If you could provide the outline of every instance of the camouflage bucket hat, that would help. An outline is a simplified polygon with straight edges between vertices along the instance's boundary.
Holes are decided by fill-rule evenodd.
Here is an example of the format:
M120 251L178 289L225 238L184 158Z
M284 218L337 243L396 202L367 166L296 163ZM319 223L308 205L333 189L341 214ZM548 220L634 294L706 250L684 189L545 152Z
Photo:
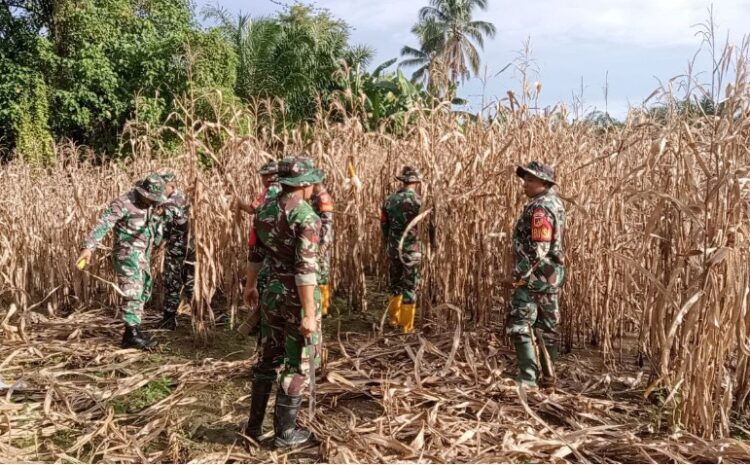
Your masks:
M299 187L305 187L323 182L325 178L324 174L321 169L316 168L312 160L306 157L295 157L293 158L286 158L279 163L278 172L278 182L284 185Z
M516 170L516 175L522 178L526 174L530 174L541 180L552 184L556 184L555 179L555 171L553 167L549 165L537 161L533 161L524 166L518 166Z
M397 179L405 183L418 183L422 182L422 178L419 172L414 168L410 166L404 166L400 174L396 176L396 180Z
M166 184L164 178L160 175L150 175L145 179L136 183L135 190L144 197L157 203L162 203L167 200L165 196Z
M163 179L165 183L167 183L175 181L176 177L176 175L171 171L166 171L159 173L159 175Z
M279 166L278 162L274 160L269 161L262 165L258 172L258 174L262 176L271 175L278 175Z

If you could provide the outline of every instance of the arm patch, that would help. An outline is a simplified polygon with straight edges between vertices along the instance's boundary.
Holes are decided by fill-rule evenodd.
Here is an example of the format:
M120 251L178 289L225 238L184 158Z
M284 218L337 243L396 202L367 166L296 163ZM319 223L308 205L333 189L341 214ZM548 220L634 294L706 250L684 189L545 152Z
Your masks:
M325 192L320 195L319 200L319 209L321 213L333 212L334 206L333 200L329 193Z
M553 239L553 228L552 223L549 218L546 211L542 208L538 208L532 213L531 236L531 240L535 242L551 242Z

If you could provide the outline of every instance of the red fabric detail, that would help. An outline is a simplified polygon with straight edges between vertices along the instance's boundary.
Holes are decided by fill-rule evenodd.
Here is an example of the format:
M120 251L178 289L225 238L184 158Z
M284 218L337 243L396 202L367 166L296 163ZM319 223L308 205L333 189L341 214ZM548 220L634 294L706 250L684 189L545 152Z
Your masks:
M541 208L539 208L533 211L532 217L531 240L537 242L551 242L553 238L553 228L550 220L545 210Z
M254 247L257 243L257 235L255 230L253 227L250 232L249 236L248 243L250 247Z
M257 210L258 207L263 204L264 201L268 190L266 187L257 198L251 205L252 210Z
M332 212L334 209L334 205L333 200L329 193L325 192L320 195L319 200L320 204L319 208L321 212Z

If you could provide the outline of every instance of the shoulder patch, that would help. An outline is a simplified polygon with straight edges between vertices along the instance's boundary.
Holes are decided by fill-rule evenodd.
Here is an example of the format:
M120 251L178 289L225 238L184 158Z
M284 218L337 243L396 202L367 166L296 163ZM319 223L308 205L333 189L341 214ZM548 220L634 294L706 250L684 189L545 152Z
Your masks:
M553 238L553 227L547 212L542 208L538 208L533 211L531 221L531 240L537 242L550 242Z
M334 206L333 200L331 196L328 192L323 192L319 197L319 210L322 212L333 212Z

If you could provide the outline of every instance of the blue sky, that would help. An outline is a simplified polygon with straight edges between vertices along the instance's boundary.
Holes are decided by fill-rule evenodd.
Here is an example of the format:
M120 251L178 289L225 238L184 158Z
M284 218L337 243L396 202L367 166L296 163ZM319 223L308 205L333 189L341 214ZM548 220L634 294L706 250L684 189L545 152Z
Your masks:
M689 63L702 44L693 25L706 21L711 1L703 0L489 0L489 10L475 14L477 18L494 22L498 31L495 39L487 42L481 57L491 77L518 56L525 40L529 39L536 72L529 79L542 83L539 106L550 106L560 102L570 104L580 93L583 81L583 100L586 111L605 108L604 85L608 81L607 110L619 117L624 116L629 105L639 105L659 84L686 71ZM402 45L418 45L410 32L419 10L429 0L317 0L315 5L346 21L352 28L352 42L370 45L376 50L373 66L398 56ZM750 31L750 0L714 0L714 16L722 39L728 35L735 44ZM458 94L471 100L471 111L479 111L483 93L485 102L504 97L507 90L519 91L520 74L512 68L482 84L477 78L465 82ZM281 8L276 0L219 0L218 4L233 12L241 11L257 16L272 15ZM701 71L709 70L707 53L698 55L696 68ZM196 0L199 10L206 4L216 5L218 0Z

